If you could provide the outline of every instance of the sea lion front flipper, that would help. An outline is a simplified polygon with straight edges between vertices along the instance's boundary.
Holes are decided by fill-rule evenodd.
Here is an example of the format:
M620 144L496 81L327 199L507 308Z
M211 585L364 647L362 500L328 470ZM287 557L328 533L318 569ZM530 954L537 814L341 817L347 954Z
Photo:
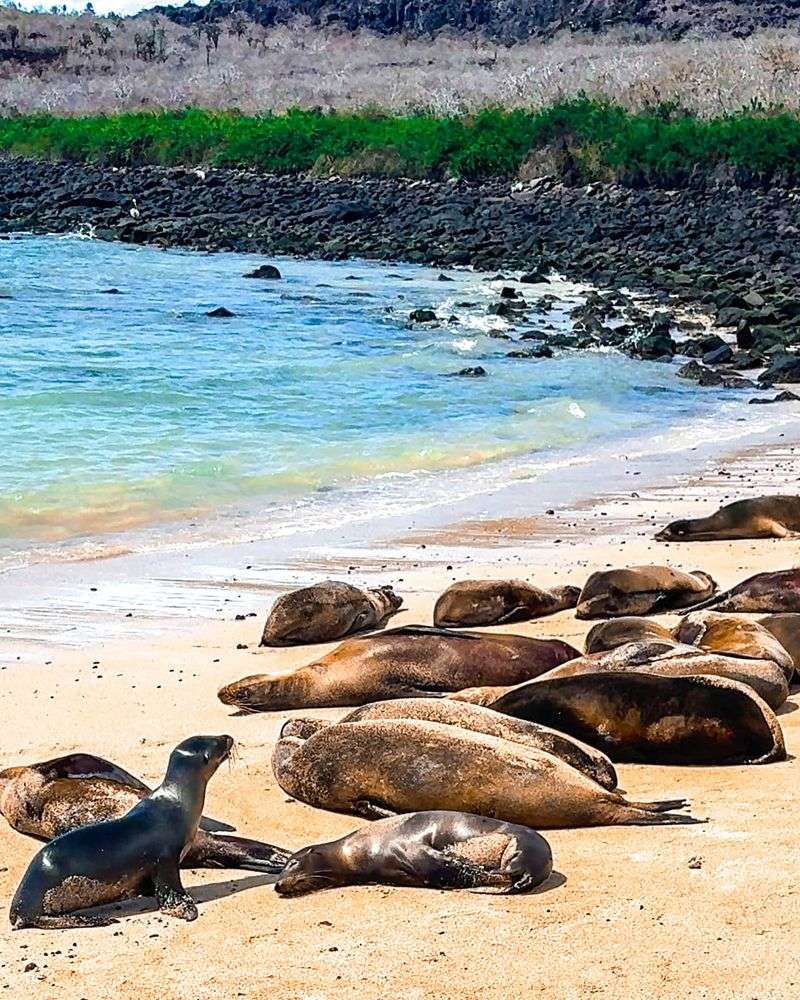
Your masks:
M354 801L352 805L352 810L355 814L371 820L391 818L398 813L370 800L364 799Z
M271 874L277 874L281 872L291 856L291 852L267 843L240 837L210 834L200 831L181 862L183 868L226 868L247 870Z
M58 915L39 915L27 919L23 922L14 923L12 930L28 928L48 930L55 929L76 929L102 927L118 923L117 919L113 917L75 913Z
M167 860L160 864L153 878L156 898L159 910L167 915L188 921L194 921L199 914L194 900L183 886L178 867L174 860Z

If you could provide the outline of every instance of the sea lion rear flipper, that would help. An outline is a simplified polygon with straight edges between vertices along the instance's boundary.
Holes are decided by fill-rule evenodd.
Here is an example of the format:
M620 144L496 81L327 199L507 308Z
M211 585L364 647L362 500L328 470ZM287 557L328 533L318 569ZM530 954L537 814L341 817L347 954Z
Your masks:
M96 778L97 777L106 778L148 794L153 790L139 779L114 763L91 754L83 753L73 753L49 760L35 766L37 770L51 780L64 779Z
M394 811L389 809L384 806L370 800L362 799L353 802L352 806L352 810L355 814L371 820L390 818L398 814Z
M400 635L437 636L470 640L477 640L482 637L478 634L460 631L443 626L431 626L411 624L377 632L373 634L384 637ZM363 637L367 639L368 635Z
M639 802L628 800L628 804L636 808L652 812L667 812L686 808L690 805L687 799L677 799L675 800L663 800L647 802Z

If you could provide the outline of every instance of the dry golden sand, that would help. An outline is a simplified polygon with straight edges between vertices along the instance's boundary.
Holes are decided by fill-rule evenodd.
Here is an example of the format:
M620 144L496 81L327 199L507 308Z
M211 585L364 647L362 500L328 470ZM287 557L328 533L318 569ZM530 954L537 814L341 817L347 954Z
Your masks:
M686 796L707 825L664 829L628 827L548 832L560 880L545 892L519 897L367 887L328 891L297 900L280 900L265 877L248 873L188 872L185 879L199 903L200 918L189 925L158 915L148 901L127 906L118 925L83 931L9 933L7 904L37 845L0 824L0 996L77 1000L201 1000L236 997L317 1000L332 998L576 998L786 998L800 995L800 968L795 957L800 913L800 851L796 821L800 765L795 759L764 767L694 768L619 766L621 784L634 799ZM156 782L174 743L195 732L230 732L239 742L240 760L211 780L206 810L247 834L291 847L344 834L362 822L288 801L271 776L270 753L284 715L233 716L214 696L219 685L234 678L308 661L310 650L256 651L262 616L242 622L197 622L194 631L139 645L133 642L80 649L43 649L3 669L0 766L80 749L97 752ZM708 570L726 587L752 572L797 564L800 544L792 540L662 546L652 541L652 522L708 509L725 496L794 490L799 466L793 452L787 448L750 453L724 469L663 489L610 498L528 522L476 523L407 542L410 551L428 560L415 569L391 573L409 608L396 622L429 621L435 595L456 576L521 575L542 582L581 582L596 567L655 561ZM580 641L587 627L566 613L513 630ZM790 754L800 749L800 717L791 700L781 713ZM446 543L450 568L430 553Z

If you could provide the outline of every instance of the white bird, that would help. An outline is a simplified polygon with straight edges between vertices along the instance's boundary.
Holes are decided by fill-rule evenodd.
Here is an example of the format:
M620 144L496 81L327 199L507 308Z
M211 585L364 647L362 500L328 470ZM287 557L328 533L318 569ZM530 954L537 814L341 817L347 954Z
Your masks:
M136 219L140 219L140 212L138 208L137 203L135 199L133 199L133 207L129 211L131 218Z

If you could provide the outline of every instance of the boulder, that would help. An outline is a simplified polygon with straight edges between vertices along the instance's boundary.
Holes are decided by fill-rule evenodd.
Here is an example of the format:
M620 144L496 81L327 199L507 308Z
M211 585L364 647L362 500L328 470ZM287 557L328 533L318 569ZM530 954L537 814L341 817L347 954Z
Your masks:
M270 264L265 264L259 266L251 272L245 274L244 277L247 278L269 280L278 280L282 277L278 268Z

